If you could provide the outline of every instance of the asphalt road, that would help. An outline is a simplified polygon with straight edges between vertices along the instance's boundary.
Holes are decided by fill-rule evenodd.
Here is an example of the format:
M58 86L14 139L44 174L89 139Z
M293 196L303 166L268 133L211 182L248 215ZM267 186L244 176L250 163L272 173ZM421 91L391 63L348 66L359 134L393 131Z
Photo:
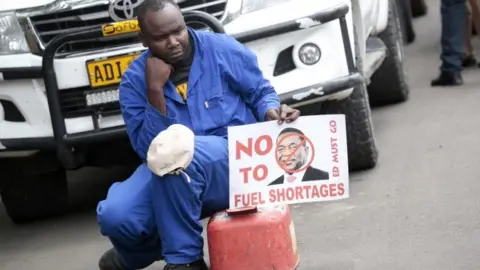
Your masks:
M465 86L458 88L430 88L429 83L431 78L437 75L439 45L438 4L430 0L429 16L415 20L418 41L406 48L408 72L412 91L411 99L405 104L375 109L373 114L381 155L378 167L370 171L351 175L351 199L327 204L309 204L293 208L301 259L301 270L395 269L423 270L427 269L448 270L479 269L480 231L480 190L478 153L480 153L478 117L480 113L480 70L465 71ZM110 245L108 241L99 234L94 215L95 202L103 197L107 187L114 181L125 178L129 172L124 169L110 170L86 170L71 175L71 186L74 193L72 213L64 217L20 227L12 225L1 209L0 214L0 270L50 270L54 269L85 270L97 269L97 260ZM147 269L159 269L163 264L159 263Z

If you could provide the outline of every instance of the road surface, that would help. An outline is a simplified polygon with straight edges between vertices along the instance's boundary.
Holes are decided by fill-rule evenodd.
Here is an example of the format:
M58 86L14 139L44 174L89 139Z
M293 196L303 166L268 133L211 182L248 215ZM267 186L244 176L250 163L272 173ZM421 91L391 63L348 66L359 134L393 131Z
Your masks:
M373 114L378 142L381 151L380 161L376 170L351 175L351 199L327 204L313 204L298 206L293 209L301 259L301 270L345 270L400 269L472 270L480 268L478 253L480 249L480 170L479 161L480 145L478 141L480 130L478 118L480 114L480 70L465 71L465 87L433 89L429 87L430 79L437 75L439 45L438 4L430 0L429 16L415 20L418 41L406 48L408 73L412 89L411 100L401 105L375 109ZM71 186L75 193L72 200L75 210L69 216L20 227L11 224L4 212L0 209L0 270L50 270L54 269L83 270L97 269L97 260L110 245L108 241L100 235L95 221L94 208L95 202L103 197L106 189L113 181L125 178L129 173L121 170L86 170L72 175ZM160 269L162 264L158 263L147 269Z

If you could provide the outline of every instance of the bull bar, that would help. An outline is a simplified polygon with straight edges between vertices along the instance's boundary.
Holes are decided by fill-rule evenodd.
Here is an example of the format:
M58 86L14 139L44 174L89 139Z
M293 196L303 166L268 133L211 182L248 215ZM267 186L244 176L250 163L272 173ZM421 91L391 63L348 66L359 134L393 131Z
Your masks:
M123 126L99 129L99 117L93 112L91 116L94 124L94 130L86 132L67 134L65 120L60 103L59 87L56 78L54 64L55 56L59 48L70 42L104 37L103 29L100 25L86 29L57 36L48 44L43 53L41 73L34 73L42 76L45 82L46 93L53 131L53 137L37 138L1 139L0 142L9 150L21 150L44 149L55 150L59 159L66 168L75 168L80 161L75 152L74 146L82 144L107 141L114 138L126 137L126 128ZM301 21L309 20L316 23L306 28L316 27L325 23L338 19L340 25L349 74L347 76L302 89L293 89L290 93L279 95L282 103L291 104L299 101L292 99L293 95L306 91L313 87L322 87L323 95L330 95L364 82L363 77L359 74L354 62L345 15L350 11L347 5L343 4L332 8L315 13L309 16L233 35L239 42L243 43L300 30L306 29ZM217 33L224 33L225 31L221 23L214 17L205 12L191 11L184 14L185 22L201 22ZM12 79L30 77L20 70L8 71ZM302 101L315 98L307 95ZM29 68L28 73L33 74Z

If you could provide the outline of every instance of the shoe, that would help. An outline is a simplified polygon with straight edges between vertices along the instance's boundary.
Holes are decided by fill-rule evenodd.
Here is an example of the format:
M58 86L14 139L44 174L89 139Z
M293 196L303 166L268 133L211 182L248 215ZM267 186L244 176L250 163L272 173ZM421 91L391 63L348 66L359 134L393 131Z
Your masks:
M164 268L163 270L208 270L208 268L204 260L202 259L192 263L186 264L167 264Z
M117 251L113 248L111 248L103 254L99 261L99 269L102 270L128 270Z
M433 80L431 82L431 86L459 86L463 84L463 79L461 75L462 74L457 73L443 72L441 72L439 76Z
M466 68L471 67L477 66L477 62L476 58L472 55L468 56L465 56L462 61L462 66Z

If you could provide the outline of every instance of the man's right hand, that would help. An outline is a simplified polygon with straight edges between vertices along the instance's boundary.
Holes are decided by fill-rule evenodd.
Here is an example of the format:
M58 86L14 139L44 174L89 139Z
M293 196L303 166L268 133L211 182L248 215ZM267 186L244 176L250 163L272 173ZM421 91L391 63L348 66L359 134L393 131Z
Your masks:
M171 65L169 65L162 60L156 57L149 55L147 59L146 66L145 74L147 83L147 94L149 102L158 110L159 110L162 115L166 116L167 112L166 103L163 90L164 86L168 80L173 68Z
M149 55L146 62L146 76L148 91L158 91L163 90L164 85L168 80L173 70L173 67L162 60L152 55Z

